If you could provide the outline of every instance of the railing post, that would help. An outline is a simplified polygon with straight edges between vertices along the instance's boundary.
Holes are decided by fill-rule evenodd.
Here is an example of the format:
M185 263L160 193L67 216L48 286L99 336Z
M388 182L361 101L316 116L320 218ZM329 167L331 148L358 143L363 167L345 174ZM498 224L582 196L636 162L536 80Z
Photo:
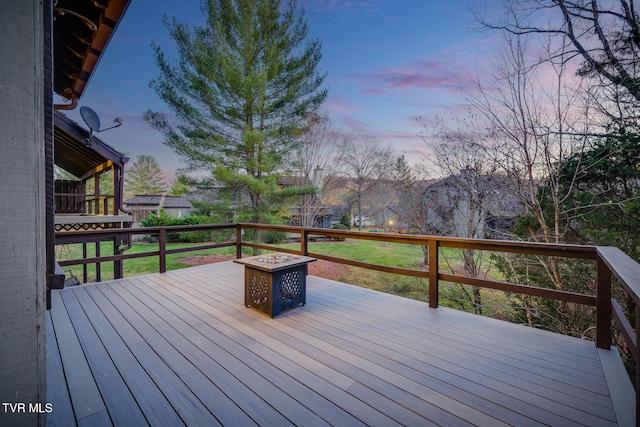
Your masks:
M241 224L236 224L236 259L238 259L242 258L242 228Z
M95 265L96 275L96 280L97 282L101 282L101 263L96 261ZM99 242L95 242L95 254L96 258L101 256L100 247L100 242L98 241Z
M159 260L160 266L159 264L160 273L166 273L166 229L162 228L159 233Z
M308 256L308 232L305 228L301 228L300 238L301 248L301 252L303 256Z
M598 257L597 266L597 273L596 292L597 302L596 307L597 311L596 316L596 347L609 350L612 341L611 328L612 326L611 321L612 311L611 300L612 274L608 267L600 257Z
M82 269L83 267L83 283L87 283L88 281L88 266L87 264L83 264ZM87 243L83 241L82 245L83 251L83 259L84 259L88 258Z
M429 275L429 306L436 309L439 305L438 295L439 297L438 268L439 260L438 247L438 243L435 239L429 241L428 247Z
M119 259L113 261L114 274L114 279L120 279L124 277L123 272L123 260ZM113 240L113 255L120 255L119 245L120 239L117 235Z

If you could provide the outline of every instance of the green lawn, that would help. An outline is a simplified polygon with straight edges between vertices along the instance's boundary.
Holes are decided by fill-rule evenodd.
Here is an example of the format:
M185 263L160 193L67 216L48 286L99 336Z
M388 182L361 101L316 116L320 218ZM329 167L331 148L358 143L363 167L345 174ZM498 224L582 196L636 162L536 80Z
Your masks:
M403 268L420 269L420 264L423 259L422 246L363 240L347 240L349 241L330 243L309 243L309 251L334 256L383 265Z

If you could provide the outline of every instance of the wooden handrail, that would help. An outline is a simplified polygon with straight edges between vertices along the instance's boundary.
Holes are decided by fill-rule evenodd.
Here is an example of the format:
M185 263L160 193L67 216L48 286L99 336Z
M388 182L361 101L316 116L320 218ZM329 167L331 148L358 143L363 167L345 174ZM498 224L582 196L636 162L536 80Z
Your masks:
M616 247L597 247L598 262L607 268L610 282L613 275L629 295L635 304L635 327L633 327L626 317L617 301L609 296L611 303L603 310L608 310L609 318L613 317L621 332L626 344L636 363L635 376L636 404L636 425L640 425L640 368L638 364L640 360L640 345L638 345L638 331L640 331L640 264ZM598 309L605 304L598 294ZM607 316L604 312L602 317ZM608 295L603 295L603 299Z
M597 260L596 247L592 246L487 240L415 235L407 235L388 233L371 233L355 231L325 229L246 223L237 224L244 229L301 233L301 251L287 250L265 245L243 242L243 246L306 255L343 264L402 275L429 278L430 288L430 307L438 307L438 284L440 280L537 296L568 302L578 303L592 306L596 306L596 296L569 292L554 289L540 288L497 281L442 273L438 272L438 248L443 247L505 252L545 256L554 256L568 258ZM429 246L429 265L427 271L386 266L325 255L308 251L308 236L317 236L337 238L347 238Z

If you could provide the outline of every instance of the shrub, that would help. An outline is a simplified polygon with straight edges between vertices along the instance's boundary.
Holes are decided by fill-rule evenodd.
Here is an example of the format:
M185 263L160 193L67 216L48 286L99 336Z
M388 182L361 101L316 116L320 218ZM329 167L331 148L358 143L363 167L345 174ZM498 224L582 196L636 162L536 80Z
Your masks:
M146 220L141 221L141 226L145 227L166 226L174 217L163 209L161 209L157 215L151 212Z
M332 229L339 230L349 230L349 228L343 224L341 223L337 223L339 224L334 224L332 227ZM337 241L343 241L346 239L344 238L336 238Z
M266 243L273 244L278 244L283 242L287 239L287 235L285 232L267 231L262 234L263 241Z
M151 213L147 220L142 221L141 224L144 227L167 226L181 226L188 225L211 224L216 223L215 219L204 215L192 215L179 218L176 218L161 209L158 215ZM205 231L189 232L167 233L167 241L175 243L180 242L194 243L212 241L216 241L219 243L228 239L230 233L222 231Z
M211 241L213 240L212 231L198 231L196 232L189 232L169 233L167 236L167 240L171 242L183 242L194 243ZM180 218L175 218L166 225L172 226L189 225L210 224L214 222L209 216L203 216L192 215Z
M344 226L346 230L350 230L351 226L351 221L348 215L346 214L342 216L340 220L340 224Z

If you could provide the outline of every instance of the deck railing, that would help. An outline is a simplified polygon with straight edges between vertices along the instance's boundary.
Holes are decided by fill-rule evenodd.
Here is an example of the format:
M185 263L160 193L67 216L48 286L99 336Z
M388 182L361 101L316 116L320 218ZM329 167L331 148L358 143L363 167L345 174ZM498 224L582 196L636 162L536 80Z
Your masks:
M640 329L640 265L617 248L576 245L570 245L455 238L385 233L377 233L244 223L207 225L159 227L68 232L56 232L56 245L113 240L127 242L135 235L156 235L158 240L157 250L127 254L114 247L114 255L59 261L60 266L97 264L101 262L116 261L145 257L159 257L159 272L166 272L166 255L216 248L236 247L236 257L241 258L243 247L272 250L313 257L318 259L390 273L429 279L429 306L434 308L439 306L439 282L443 281L475 286L587 305L596 307L596 347L609 350L612 343L612 318L615 322L637 365L640 360L640 353L636 331ZM593 260L596 264L596 295L577 293L446 273L438 270L440 248L453 248L576 259ZM319 238L355 239L428 246L428 265L426 269L420 270L381 265L309 251L309 240ZM235 238L223 243L199 245L171 249L167 249L167 233L221 230L235 230ZM300 249L291 249L243 240L243 234L249 230L256 230L291 233L300 236ZM635 305L635 325L630 323L619 304L612 296L612 280L614 276ZM640 369L636 369L636 391L640 383ZM638 396L636 408L640 408Z

